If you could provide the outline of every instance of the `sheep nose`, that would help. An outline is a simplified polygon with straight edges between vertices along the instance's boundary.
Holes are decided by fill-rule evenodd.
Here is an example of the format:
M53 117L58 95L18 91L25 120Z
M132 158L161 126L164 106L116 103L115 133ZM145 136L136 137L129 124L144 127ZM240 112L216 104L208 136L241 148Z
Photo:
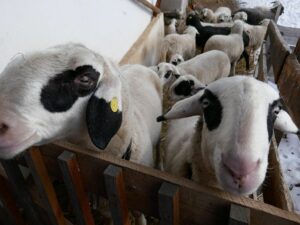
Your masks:
M256 170L260 163L260 160L254 161L248 159L244 157L228 157L224 156L226 157L222 157L222 161L225 168L229 173L235 180L241 180L249 174Z
M0 123L0 135L3 135L8 131L9 127L8 125L4 123Z

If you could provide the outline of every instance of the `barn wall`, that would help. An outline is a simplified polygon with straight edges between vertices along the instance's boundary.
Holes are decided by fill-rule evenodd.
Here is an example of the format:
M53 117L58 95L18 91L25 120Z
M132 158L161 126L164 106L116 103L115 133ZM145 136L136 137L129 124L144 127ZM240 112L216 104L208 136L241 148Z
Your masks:
M68 42L80 42L104 55L108 56L117 61L121 59L144 30L151 20L152 16L152 12L148 9L132 0L53 0L49 1L31 0L4 0L0 2L0 47L1 51L0 58L0 73L7 63L18 53L22 53L46 48L51 46ZM157 1L148 0L153 4Z

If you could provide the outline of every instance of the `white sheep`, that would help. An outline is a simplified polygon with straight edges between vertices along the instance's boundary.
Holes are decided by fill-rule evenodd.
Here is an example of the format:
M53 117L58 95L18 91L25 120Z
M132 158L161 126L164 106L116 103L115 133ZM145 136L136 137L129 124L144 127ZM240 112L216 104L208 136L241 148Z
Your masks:
M154 67L154 71L156 71L161 79L162 85L170 87L175 80L181 75L185 75L190 74L195 76L198 80L204 84L207 84L222 77L228 76L230 71L230 61L228 57L224 52L217 50L212 50L196 56L189 60L185 61L181 63L177 66L175 66L169 63L161 63L156 67Z
M176 33L177 33L176 28L177 19L173 18L172 18L170 22L166 27L165 25L165 35Z
M248 34L249 38L249 45L250 49L254 52L261 47L262 44L267 31L268 25L270 21L270 19L265 19L261 21L260 25L250 25L246 23L244 23L244 31Z
M175 66L180 64L180 63L184 62L184 59L182 55L178 54L175 54L171 57L170 62L171 64L175 65Z
M247 195L255 192L265 179L268 163L268 155L270 142L272 135L273 127L284 132L299 133L298 129L290 117L281 107L279 94L271 87L265 83L246 76L235 76L233 77L223 78L209 84L205 89L190 97L177 102L166 114L156 119L159 121L170 120L166 139L165 166L166 171L178 176L191 177L191 179L202 184L220 187L226 191L239 195Z
M237 20L241 20L245 22L247 21L248 17L247 13L242 11L240 12L236 12L233 16L233 21Z
M0 158L8 159L24 151L31 146L44 144L58 140L64 140L99 152L103 150L120 158L124 158L148 166L154 166L154 161L152 156L153 149L158 143L161 126L155 123L155 119L162 111L162 91L159 79L153 71L141 65L132 65L119 67L108 59L79 44L66 44L22 56L9 63L0 76L0 106L1 110L0 119Z
M191 26L188 26L184 32L183 34L170 34L164 37L162 44L161 57L160 61L163 62L170 62L171 57L176 54L181 54L184 59L185 60L189 59L195 56L196 52L196 48L195 37L198 32L197 29Z
M243 22L238 20L234 22L234 26L231 29L231 33L228 35L215 35L209 38L206 43L204 48L204 52L209 51L214 49L223 51L227 54L230 60L231 64L231 68L230 75L235 75L235 67L242 54L244 50L243 35Z
M202 21L210 23L230 22L231 22L231 10L227 7L220 7L216 9L214 13L210 8L203 8L200 12L199 16Z

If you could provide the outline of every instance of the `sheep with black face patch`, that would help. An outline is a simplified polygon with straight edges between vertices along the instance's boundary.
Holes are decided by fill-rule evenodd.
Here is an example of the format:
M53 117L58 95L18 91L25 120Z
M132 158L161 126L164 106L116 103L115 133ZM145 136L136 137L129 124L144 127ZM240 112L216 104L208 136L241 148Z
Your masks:
M169 127L166 142L167 146L166 150L165 167L167 171L179 176L189 177L190 174L193 180L202 184L220 187L226 191L239 195L247 195L255 192L264 181L268 165L268 155L270 142L272 135L273 127L284 132L299 133L298 129L288 114L281 107L279 94L267 84L250 77L242 76L235 76L227 78L223 78L209 84L205 89L190 97L177 102L165 115L158 117L158 121L169 120Z
M0 106L1 110L0 119L0 158L8 159L24 151L32 145L40 145L59 140L69 141L80 146L98 151L102 151L148 166L154 166L152 152L158 141L161 126L155 122L156 115L162 114L162 90L159 79L153 71L141 65L131 65L120 67L93 51L79 44L66 44L22 56L9 63L0 76Z

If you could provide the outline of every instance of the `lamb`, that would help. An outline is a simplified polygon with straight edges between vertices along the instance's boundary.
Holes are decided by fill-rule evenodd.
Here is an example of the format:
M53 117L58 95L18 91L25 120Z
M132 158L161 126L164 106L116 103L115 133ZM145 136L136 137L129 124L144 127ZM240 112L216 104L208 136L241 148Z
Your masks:
M205 22L212 23L229 22L231 21L231 10L227 7L218 7L215 12L208 8L203 8L200 12L200 19Z
M249 46L254 52L261 47L262 44L267 31L268 25L270 20L269 19L265 19L261 21L260 25L250 25L246 23L244 23L244 30L249 36Z
M271 8L267 7L262 7L246 8L242 8L236 11L235 13L240 12L245 12L247 15L247 19L245 22L252 25L259 25L260 22L265 19L270 19L274 20L275 18L276 12L279 6L280 7L281 7L279 15L282 15L284 12L284 8L282 4L278 1L274 1L276 2L273 2L273 6Z
M184 57L183 59L182 55L178 54L176 54L172 56L170 60L170 63L176 66L177 65L178 65L183 62L184 62Z
M233 21L237 20L241 20L245 22L247 21L248 17L247 13L242 11L240 12L236 12L233 16Z
M284 132L300 134L298 129L286 111L281 107L279 94L267 84L246 76L235 76L220 79L211 83L207 87L191 97L179 101L165 114L157 118L158 121L169 120L169 127L166 139L165 170L175 175L189 178L201 184L219 187L226 191L238 195L247 195L255 192L265 179L268 163L268 153L273 131L273 127Z
M186 18L186 24L192 26L193 26L198 30L199 34L196 34L196 45L201 48L204 49L204 47L207 41L211 36L220 34L225 35L229 34L231 31L231 27L215 27L207 26L205 27L201 25L200 19L197 15L191 14ZM249 60L249 56L246 50L246 48L249 44L249 36L244 32L243 31L243 36L244 50L242 54L242 55L245 59L246 63L246 69L249 70L250 66Z
M153 71L141 65L129 65L118 68L112 61L79 44L66 44L53 47L39 52L28 54L14 60L8 64L0 76L0 158L9 159L24 151L32 145L40 145L59 140L67 141L99 152L103 150L110 154L148 166L154 166L152 151L158 142L161 126L155 123L155 119L162 111L162 91L159 79Z
M175 18L172 18L170 22L165 28L165 35L176 33L177 33L176 29L176 25L177 21Z
M170 62L171 57L176 54L181 54L185 61L195 56L196 52L196 48L195 37L198 32L194 27L190 26L188 26L184 32L183 34L170 34L164 37L162 44L161 57L160 61L163 62Z
M204 52L206 52L214 49L224 51L228 56L230 60L231 64L231 68L230 75L235 75L235 67L242 54L244 50L244 46L242 34L243 34L243 22L241 21L236 21L235 20L234 25L231 29L231 33L228 35L215 35L210 38L206 43L204 48Z
M161 79L163 86L169 87L173 84L175 80L179 78L180 75L185 75L190 74L194 76L201 82L204 84L207 84L222 77L228 76L230 71L230 61L228 57L224 52L216 50L212 50L199 55L189 60L182 63L177 66L175 66L169 63L159 63L155 70Z

